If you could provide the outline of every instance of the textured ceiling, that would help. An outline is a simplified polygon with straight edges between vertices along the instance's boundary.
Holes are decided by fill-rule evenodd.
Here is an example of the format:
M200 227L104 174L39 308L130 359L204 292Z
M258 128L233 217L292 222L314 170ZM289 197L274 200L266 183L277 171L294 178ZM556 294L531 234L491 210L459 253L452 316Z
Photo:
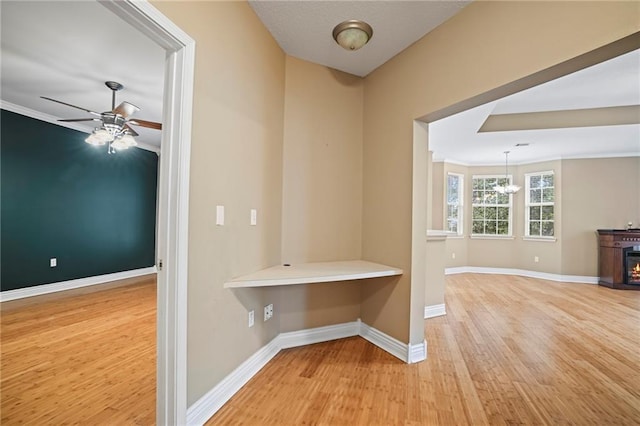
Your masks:
M248 2L281 47L288 55L326 66L359 76L365 76L451 17L471 1L319 1L254 1ZM369 23L373 29L373 36L367 45L356 51L348 51L337 45L332 36L332 30L338 24L349 19L358 19Z

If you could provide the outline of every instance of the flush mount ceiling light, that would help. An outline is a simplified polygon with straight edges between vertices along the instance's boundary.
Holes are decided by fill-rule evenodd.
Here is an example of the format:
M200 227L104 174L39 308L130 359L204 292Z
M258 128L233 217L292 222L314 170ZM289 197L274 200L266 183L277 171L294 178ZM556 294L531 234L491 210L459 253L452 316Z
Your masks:
M508 184L510 185L502 186L498 185L494 187L495 191L501 194L513 194L519 191L521 188L520 186L513 184ZM507 182L509 181L508 168L508 155L511 151L505 151L505 181Z
M364 21L356 20L348 20L337 25L333 30L333 37L340 46L347 50L357 50L364 46L371 38L373 34L372 27Z

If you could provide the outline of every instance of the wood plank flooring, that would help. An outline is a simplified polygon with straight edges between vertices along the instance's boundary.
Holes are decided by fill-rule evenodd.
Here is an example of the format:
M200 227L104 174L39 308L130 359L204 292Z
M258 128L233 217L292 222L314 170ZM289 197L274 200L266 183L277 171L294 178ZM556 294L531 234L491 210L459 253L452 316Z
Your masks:
M587 284L565 284L520 277L464 274L447 277L446 302L448 315L424 321L429 359L419 364L407 365L358 337L345 339L282 351L208 421L208 425L244 424L249 425L526 425L640 425L640 292L614 290Z
M463 274L447 277L447 316L425 320L425 332L428 343L428 360L409 366L358 337L281 351L206 424L283 425L491 425L524 424L629 425L640 424L640 292L613 290L592 285L564 284L519 277ZM152 425L155 421L155 281L116 289L26 303L6 302L1 305L0 421L1 425L25 424Z
M156 277L138 283L99 291L75 291L2 303L0 334L1 343L0 420L1 425L27 424L42 425L82 424L92 425L155 424L156 352Z

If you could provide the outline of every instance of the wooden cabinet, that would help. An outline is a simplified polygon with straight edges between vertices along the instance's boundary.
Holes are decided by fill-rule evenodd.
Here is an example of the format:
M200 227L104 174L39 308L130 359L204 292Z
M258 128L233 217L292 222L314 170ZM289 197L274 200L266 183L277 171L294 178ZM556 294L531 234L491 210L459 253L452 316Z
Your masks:
M598 266L599 284L610 288L640 290L640 285L629 285L625 283L624 249L631 247L640 246L640 229L624 230L609 230L601 229L597 231L598 235L599 254Z

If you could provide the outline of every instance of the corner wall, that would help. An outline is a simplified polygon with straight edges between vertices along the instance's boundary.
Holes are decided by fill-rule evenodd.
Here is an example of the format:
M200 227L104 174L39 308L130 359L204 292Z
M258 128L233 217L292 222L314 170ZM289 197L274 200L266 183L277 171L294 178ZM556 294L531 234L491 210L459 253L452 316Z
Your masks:
M361 255L363 80L358 77L288 56L286 62L283 169L282 263L301 263L360 259ZM282 302L279 309L281 332L285 332L354 321L360 317L360 282L300 285L280 288Z
M423 183L412 178L420 174L412 171L413 149L412 120L432 114L523 78L638 31L640 6L636 3L616 2L473 2L452 18L365 78L364 143L363 258L404 268L405 273L384 301L385 310L377 316L373 326L402 341L418 334L418 324L409 324L414 314L406 312L407 306L412 306L411 281L416 278L405 272L411 270L412 233L411 220L414 208L412 187ZM378 288L363 289L363 299L373 295ZM363 300L363 319L370 309ZM425 210L416 214L428 215Z

